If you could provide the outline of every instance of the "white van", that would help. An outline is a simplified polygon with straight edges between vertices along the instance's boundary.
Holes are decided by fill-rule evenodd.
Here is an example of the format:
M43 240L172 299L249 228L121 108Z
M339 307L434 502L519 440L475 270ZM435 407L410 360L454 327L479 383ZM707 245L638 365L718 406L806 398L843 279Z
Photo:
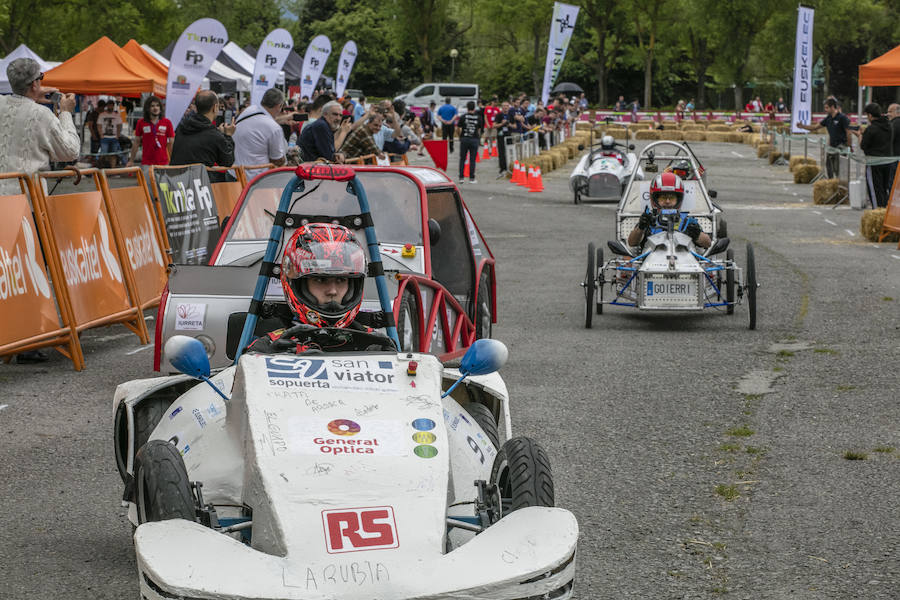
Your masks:
M457 83L427 83L418 86L411 91L396 98L404 101L410 107L427 108L433 100L438 107L443 104L446 98L451 98L451 103L458 108L464 108L467 102L471 100L477 103L479 96L479 84Z

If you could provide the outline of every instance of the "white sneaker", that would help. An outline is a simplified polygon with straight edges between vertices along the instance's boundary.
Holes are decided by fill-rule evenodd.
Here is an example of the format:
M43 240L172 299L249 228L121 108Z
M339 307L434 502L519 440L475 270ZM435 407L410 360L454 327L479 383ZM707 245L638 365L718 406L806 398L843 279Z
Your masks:
M460 185L464 184L466 180L464 178L460 178L458 181L458 182Z
M473 178L469 180L470 185L471 184L477 184L477 180Z

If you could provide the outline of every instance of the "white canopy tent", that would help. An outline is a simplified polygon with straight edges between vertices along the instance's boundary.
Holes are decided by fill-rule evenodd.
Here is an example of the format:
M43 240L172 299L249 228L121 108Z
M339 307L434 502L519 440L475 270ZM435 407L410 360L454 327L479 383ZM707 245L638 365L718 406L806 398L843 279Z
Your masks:
M0 93L5 94L13 93L12 92L6 73L9 63L18 58L31 58L38 62L42 71L46 71L61 64L61 62L45 61L24 44L21 44L0 61Z
M251 78L229 68L218 61L214 61L209 70L222 78L235 82L237 91L246 92L250 91ZM141 47L168 68L170 61L146 44L141 44ZM208 77L203 80L203 87L208 89L211 84Z
M256 58L246 52L231 40L223 48L221 52L225 54L247 72L252 75L254 73ZM279 74L276 84L280 85L284 85L285 81L285 75L283 69Z

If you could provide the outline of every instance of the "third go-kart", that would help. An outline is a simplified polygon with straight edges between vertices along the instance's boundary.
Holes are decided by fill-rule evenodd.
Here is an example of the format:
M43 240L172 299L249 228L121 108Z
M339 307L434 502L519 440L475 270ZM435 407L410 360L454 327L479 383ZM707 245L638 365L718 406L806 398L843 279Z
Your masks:
M546 454L531 438L513 437L506 386L496 371L506 359L506 347L495 340L479 339L470 346L457 369L444 366L434 354L400 351L396 328L388 324L385 336L377 332L298 326L282 335L298 341L292 352L273 354L242 353L255 326L253 313L244 325L234 365L212 375L206 347L198 339L174 334L166 343L165 356L181 374L120 384L114 400L116 458L132 523L141 597L150 600L215 600L478 599L570 598L573 593L578 526L571 512L554 507L553 481ZM287 187L275 215L285 215L292 192L303 189L303 182L327 178L349 185L367 223L372 223L361 180L350 167L301 165ZM391 298L382 274L373 273L380 306L387 314ZM274 257L283 231L274 224L264 262ZM372 261L378 258L379 246L373 225L364 228ZM264 298L268 277L262 266L253 301ZM341 348L335 352L301 350L305 348Z
M629 247L627 240L643 212L650 208L649 181L639 181L632 177L617 210L616 223L616 238L606 244L615 256L605 262L603 250L592 242L588 245L586 274L582 284L585 296L585 327L591 328L594 314L602 314L604 306L624 306L646 311L697 311L705 309L717 309L732 314L736 305L747 300L750 329L755 329L757 324L756 301L758 283L753 245L748 242L746 248L746 266L742 269L736 262L727 237L721 208L714 203L702 177L684 180L684 196L680 210L696 220L713 241L708 249L695 246L691 238L673 227L678 215L675 211L661 211L660 221L669 223L667 229L648 237L642 247ZM660 165L676 160L689 160L695 173L699 172L699 164L688 149L677 143L666 141L648 145L641 153L641 162L646 173L655 173Z

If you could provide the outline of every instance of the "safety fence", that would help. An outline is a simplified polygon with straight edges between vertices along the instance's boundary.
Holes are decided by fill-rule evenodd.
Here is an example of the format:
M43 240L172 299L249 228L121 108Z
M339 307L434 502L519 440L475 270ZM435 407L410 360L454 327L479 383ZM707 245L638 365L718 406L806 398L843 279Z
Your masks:
M541 135L535 130L504 136L500 148L500 152L505 152L505 159L504 164L512 166L517 162L526 162L530 159L538 156L544 151L548 151L557 146L561 145L574 135L576 128L576 122L572 121L553 130L545 132Z

